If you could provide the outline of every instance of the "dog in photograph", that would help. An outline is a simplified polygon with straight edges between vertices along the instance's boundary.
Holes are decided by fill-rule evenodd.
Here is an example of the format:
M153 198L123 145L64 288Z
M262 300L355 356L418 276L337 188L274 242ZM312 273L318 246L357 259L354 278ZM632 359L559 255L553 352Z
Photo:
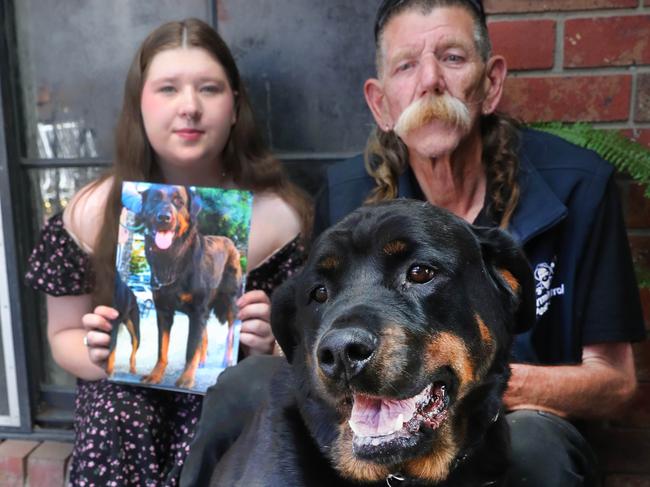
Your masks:
M151 286L158 327L158 359L152 371L141 379L144 383L156 384L160 382L167 367L170 333L176 311L187 314L189 321L185 368L176 382L177 387L190 388L194 385L196 368L205 361L207 350L207 334L206 323L210 312L214 312L219 321L228 325L228 334L225 360L229 361L233 349L236 302L242 280L242 272L239 252L232 241L224 236L203 236L197 228L196 219L201 208L200 199L191 189L183 186L152 185L142 195L140 210L136 217L136 222L144 227L145 241L145 255L151 270Z
M112 328L110 336L109 355L106 370L109 377L113 374L115 366L115 361L117 338L120 325L124 324L129 334L131 341L131 351L129 365L129 370L131 374L135 374L136 362L136 353L140 344L140 313L136 297L129 287L126 285L118 273L116 273L113 302L114 308L118 310L119 314L117 318L111 321Z
M501 413L502 398L510 373L508 364L513 334L527 329L535 319L533 276L525 256L510 237L500 230L474 227L446 211L421 202L398 200L358 209L322 235L314 244L304 271L274 292L271 320L273 331L288 361L271 380L267 399L214 469L211 480L213 486L468 486L501 485L508 467L509 431Z

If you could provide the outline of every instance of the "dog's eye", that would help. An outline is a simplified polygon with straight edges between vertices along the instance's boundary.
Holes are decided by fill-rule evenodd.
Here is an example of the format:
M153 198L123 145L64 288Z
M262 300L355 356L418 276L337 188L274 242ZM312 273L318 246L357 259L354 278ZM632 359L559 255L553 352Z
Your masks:
M419 284L423 284L432 280L434 276L434 270L430 267L423 265L417 264L410 267L407 273L407 279L411 282Z
M328 294L327 290L325 286L319 285L311 292L311 299L319 303L324 303L328 298Z

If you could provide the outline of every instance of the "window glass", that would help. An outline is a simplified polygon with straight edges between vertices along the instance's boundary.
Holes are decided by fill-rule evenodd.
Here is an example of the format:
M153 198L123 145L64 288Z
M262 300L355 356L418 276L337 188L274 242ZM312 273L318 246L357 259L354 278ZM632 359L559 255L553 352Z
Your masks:
M71 0L20 0L15 3L18 47L24 118L26 122L25 144L28 158L41 158L112 157L113 131L121 104L123 85L127 70L137 47L148 33L164 21L193 17L208 21L208 2L204 0L121 0L99 1Z
M48 218L64 209L74 193L97 177L104 168L96 167L85 167L81 168L33 169L28 172L31 186L32 206L34 213L32 233L35 244L40 233L40 229ZM46 312L45 297L43 293L35 293L35 297L38 301L39 316L41 321L38 327L43 353L43 383L58 385L74 385L74 378L57 366L52 358L47 340L46 327Z
M219 4L219 30L232 50L250 93L254 111L268 141L274 150L281 152L358 152L363 149L371 128L372 117L363 96L363 83L368 77L375 76L373 19L380 1L331 0L316 2L312 0L255 0L255 15L251 15L250 2L238 0L222 0Z

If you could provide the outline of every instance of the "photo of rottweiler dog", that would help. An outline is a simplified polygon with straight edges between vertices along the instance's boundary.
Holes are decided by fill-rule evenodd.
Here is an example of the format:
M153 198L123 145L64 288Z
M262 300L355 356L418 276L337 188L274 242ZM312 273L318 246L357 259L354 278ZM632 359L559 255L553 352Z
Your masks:
M114 306L120 313L118 317L111 321L112 328L110 338L109 353L106 369L108 376L112 375L115 367L115 362L117 339L120 324L124 324L128 332L131 339L131 353L129 359L129 371L132 375L136 373L136 353L139 347L140 341L140 314L139 307L136 296L133 292L124 282L118 273L115 278L114 293Z
M525 331L535 322L534 279L524 254L504 231L472 226L448 212L419 201L397 200L361 208L327 231L314 243L304 270L277 289L273 297L271 327L288 360L279 366L269 385L269 395L236 442L222 456L212 475L211 486L400 486L503 486L509 455L509 428L501 412L502 398L510 373L509 356L514 333Z
M123 205L130 213L130 252L119 252L122 270L128 268L129 279L141 288L143 283L148 284L153 310L143 309L143 315L155 320L156 336L156 361L140 378L141 384L164 385L169 371L170 355L179 355L180 341L184 342L184 359L182 369L173 382L173 387L188 390L194 389L197 370L206 364L210 350L214 345L209 324L211 317L226 327L224 337L217 339L223 352L218 364L222 368L235 363L237 356L236 301L242 291L252 198L249 192L170 185L139 183L125 183L123 194ZM200 216L215 228L215 234L205 234L200 228ZM180 320L186 323L183 327L186 332L182 339L172 335ZM141 360L138 353L138 366L129 367L129 373L139 372ZM139 342L142 348L147 340L143 337ZM116 307L120 295L116 291ZM120 261L117 265L120 274Z

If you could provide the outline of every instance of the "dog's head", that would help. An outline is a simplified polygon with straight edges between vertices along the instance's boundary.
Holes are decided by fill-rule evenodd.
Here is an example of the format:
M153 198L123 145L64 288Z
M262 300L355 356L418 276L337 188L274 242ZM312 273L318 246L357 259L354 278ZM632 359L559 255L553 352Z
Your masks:
M399 200L361 208L323 234L315 243L304 271L275 292L271 327L295 372L309 379L308 389L331 409L339 422L337 435L328 449L330 458L342 475L360 481L377 481L396 471L434 483L447 477L453 461L468 443L484 433L498 413L509 374L508 359L513 333L529 328L535 320L533 277L526 259L512 240L503 231L473 227L446 211L422 202Z
M191 228L201 208L199 197L190 188L183 186L178 186L151 184L146 190L142 192L140 210L137 216L138 223L143 225L146 233L153 241L153 250L160 251L166 251L175 243L176 239L184 238Z

